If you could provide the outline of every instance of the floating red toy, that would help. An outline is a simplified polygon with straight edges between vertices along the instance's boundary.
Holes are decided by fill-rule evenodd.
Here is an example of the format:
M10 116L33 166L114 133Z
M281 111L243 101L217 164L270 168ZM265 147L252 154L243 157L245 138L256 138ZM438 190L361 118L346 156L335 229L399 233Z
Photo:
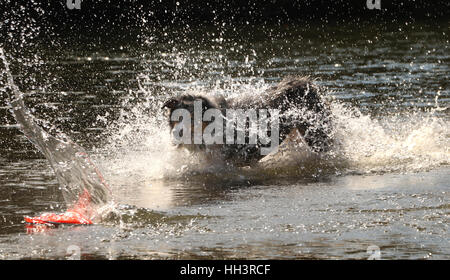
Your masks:
M45 213L40 216L36 217L23 217L27 223L34 224L56 225L61 224L83 225L87 225L94 224L90 218L94 215L94 210L90 204L90 199L91 197L88 191L85 189L74 206L69 209L64 213L59 214L51 213Z

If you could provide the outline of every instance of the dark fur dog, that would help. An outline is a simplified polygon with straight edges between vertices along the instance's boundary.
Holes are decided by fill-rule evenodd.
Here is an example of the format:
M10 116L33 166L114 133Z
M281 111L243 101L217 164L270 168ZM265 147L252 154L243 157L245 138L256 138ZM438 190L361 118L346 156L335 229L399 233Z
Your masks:
M225 117L225 109L277 109L279 113L279 132L278 139L280 144L295 129L297 129L313 152L320 153L328 151L332 144L331 135L331 111L323 99L322 90L307 77L290 76L285 78L277 85L271 88L261 95L226 100L222 98L215 98L196 95L184 95L167 100L162 108L169 108L169 123L171 130L178 124L170 119L175 109L186 109L192 116L194 111L194 101L201 101L201 109L202 115L209 109L219 109ZM210 147L204 144L198 144L180 145L192 151L209 150L219 151L225 159L239 165L247 165L256 162L265 156L260 153L261 144L223 144ZM211 122L202 121L202 130ZM191 125L193 131L194 124L192 120ZM245 139L248 140L248 132Z

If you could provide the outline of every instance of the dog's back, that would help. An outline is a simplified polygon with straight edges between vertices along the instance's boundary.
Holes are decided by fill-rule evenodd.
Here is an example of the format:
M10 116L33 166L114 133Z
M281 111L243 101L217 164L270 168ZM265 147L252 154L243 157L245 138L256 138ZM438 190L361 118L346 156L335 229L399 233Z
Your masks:
M275 86L258 96L250 96L242 98L235 98L228 101L228 106L232 108L275 109L279 109L280 119L280 143L284 140L289 133L294 129L298 129L300 133L313 151L318 152L328 151L332 144L331 135L332 128L331 115L331 111L328 104L324 99L324 90L314 83L309 77L299 76L288 76Z

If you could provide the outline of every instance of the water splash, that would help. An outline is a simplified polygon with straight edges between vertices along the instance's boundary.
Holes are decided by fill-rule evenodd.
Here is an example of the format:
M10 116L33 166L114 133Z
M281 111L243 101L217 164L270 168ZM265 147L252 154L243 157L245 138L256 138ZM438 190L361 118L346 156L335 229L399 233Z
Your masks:
M340 145L338 151L340 157L346 160L348 170L359 173L408 172L414 172L428 170L450 163L450 124L443 118L437 116L430 112L410 112L376 118L363 114L354 108L349 108L335 103L334 110L338 125L335 132Z
M51 135L37 125L34 118L25 105L23 98L23 94L14 82L4 51L0 47L0 56L3 62L3 68L2 75L7 77L1 81L6 80L0 89L1 91L6 93L9 99L9 103L12 108L12 112L21 130L25 135L47 159L55 173L66 203L69 208L75 205L81 195L86 191L90 194L91 201L97 210L105 206L111 202L112 198L111 190L102 176L100 172L90 159L86 151L81 147L73 142L62 134L57 138ZM98 211L92 211L91 219L98 218Z
M140 93L147 98L145 102L137 103L130 102L136 98L131 94L125 99L127 103L133 103L132 109L126 110L125 103L122 117L110 127L111 134L109 144L104 148L114 155L103 160L103 164L114 179L125 185L132 179L125 178L125 174L134 178L132 183L171 178L181 178L198 173L217 173L225 177L242 175L251 178L286 176L319 176L323 174L359 174L393 172L414 172L426 170L449 164L450 160L449 123L432 112L409 112L373 117L336 100L331 102L334 125L333 133L335 141L334 149L324 157L311 152L301 137L295 135L288 141L282 144L277 154L268 156L253 168L235 169L226 165L212 165L203 161L201 155L193 154L183 150L177 150L172 146L164 113L160 108L160 104L169 97L159 94L155 85L140 88ZM199 93L210 95L220 94L228 98L256 98L266 90L271 84L258 79L229 81L222 86L208 87L197 83L174 90L172 94Z

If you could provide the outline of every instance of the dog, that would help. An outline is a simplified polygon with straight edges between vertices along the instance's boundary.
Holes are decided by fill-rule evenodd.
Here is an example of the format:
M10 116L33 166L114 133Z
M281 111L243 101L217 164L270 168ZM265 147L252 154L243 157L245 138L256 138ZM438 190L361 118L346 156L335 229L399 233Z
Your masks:
M331 110L324 97L324 90L317 85L309 77L297 76L288 76L275 86L270 88L261 95L226 99L222 97L210 97L186 94L168 99L161 108L168 109L170 131L178 127L184 129L183 133L192 135L195 130L195 103L202 105L198 106L201 116L197 119L202 123L198 127L203 132L214 121L219 117L227 121L227 110L271 110L278 113L277 129L268 129L268 135L278 144L283 142L296 129L314 153L325 153L330 150L333 141L331 136L332 126ZM223 143L208 145L204 141L193 143L178 143L177 147L183 147L193 152L206 152L213 153L216 158L218 154L226 161L239 166L247 166L259 161L266 155L260 152L264 144L259 141L251 143L250 129L251 125L246 121L243 133L245 141L240 143L221 141ZM183 109L186 113L187 122L182 124L180 118L174 118L174 113L179 109ZM206 112L211 109L217 112L215 117L207 120L203 118ZM236 139L236 133L229 138ZM229 122L225 121L225 131ZM220 138L226 136L216 135Z

